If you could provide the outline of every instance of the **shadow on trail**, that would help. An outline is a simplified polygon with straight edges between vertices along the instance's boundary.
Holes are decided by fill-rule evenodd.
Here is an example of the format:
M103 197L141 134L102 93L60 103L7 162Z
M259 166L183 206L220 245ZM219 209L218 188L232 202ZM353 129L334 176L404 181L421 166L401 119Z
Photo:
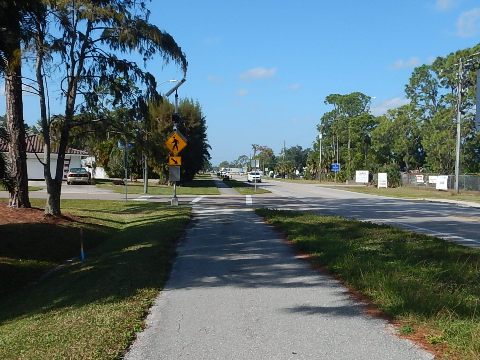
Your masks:
M304 305L291 308L284 309L285 312L290 313L299 313L307 315L330 315L340 317L349 317L360 316L364 309L364 305L355 305L323 306L316 306Z
M232 209L219 215L212 210L211 215L207 212L196 216L195 225L190 231L186 241L178 250L178 255L171 280L168 285L169 289L180 289L202 287L231 287L252 288L267 287L290 288L301 288L325 285L337 288L339 292L344 291L338 284L327 277L311 271L307 263L296 259L292 248L280 240L281 236L270 227L265 225L260 218L250 211L240 211Z

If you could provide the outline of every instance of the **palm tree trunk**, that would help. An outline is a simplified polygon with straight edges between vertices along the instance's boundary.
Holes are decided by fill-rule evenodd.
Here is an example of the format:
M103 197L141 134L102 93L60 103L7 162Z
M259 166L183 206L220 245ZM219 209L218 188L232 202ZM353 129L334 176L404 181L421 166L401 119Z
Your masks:
M21 60L20 51L20 41L18 40L12 47L7 55L8 59L8 64L6 68L5 75L6 111L6 116L7 130L9 134L9 154L11 170L11 174L14 182L14 187L10 202L11 206L28 208L31 207L28 191L28 180L26 156L26 148L25 129L23 115L22 86Z

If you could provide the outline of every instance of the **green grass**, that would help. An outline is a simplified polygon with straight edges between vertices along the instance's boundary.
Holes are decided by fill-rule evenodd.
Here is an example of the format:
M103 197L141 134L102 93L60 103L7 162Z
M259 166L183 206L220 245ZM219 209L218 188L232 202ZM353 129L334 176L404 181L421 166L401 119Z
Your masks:
M233 188L238 192L243 195L248 195L259 194L270 193L270 191L260 187L261 183L257 184L257 187L255 191L255 185L251 183L248 183L231 179L232 180L224 180L224 183L228 185L229 187Z
M372 186L359 186L353 187L343 186L338 188L349 191L363 193L402 198L423 199L423 198L467 201L480 203L480 192L462 192L459 194L449 191L440 191L433 189L419 188L413 187L383 188L379 189Z
M212 180L206 177L202 177L181 185L177 185L177 195L219 195L220 193ZM162 185L149 183L148 190L148 195L173 195L173 186ZM110 181L102 181L101 183L97 183L97 187L111 190L117 193L125 193L125 187L122 185L115 185ZM128 182L128 194L144 194L144 187L143 183L133 182Z
M325 268L344 282L348 286L359 291L367 297L380 309L400 324L400 332L405 335L418 333L424 336L424 341L443 353L444 358L480 359L480 250L463 247L432 237L408 232L390 227L348 220L342 218L263 209L258 209L258 213L286 233L288 237L299 251L310 254L314 264Z
M66 258L79 254L79 227L83 227L87 246L87 262L72 261L37 283L9 288L8 293L0 294L0 359L118 359L133 340L136 332L142 329L144 318L154 299L165 283L174 254L176 241L182 233L190 218L190 209L186 207L171 207L156 203L135 203L69 200L62 202L62 209L78 218L81 222L66 226L52 226L44 229L29 225L9 226L6 234L4 226L0 226L0 242L2 258L0 263L13 263L10 273L29 271L40 276L39 268L45 266L41 271L56 265ZM25 282L32 281L32 276L18 275ZM6 239L11 245L5 245Z
M28 191L32 192L35 191L43 190L44 188L45 187L35 186L29 186L28 189Z

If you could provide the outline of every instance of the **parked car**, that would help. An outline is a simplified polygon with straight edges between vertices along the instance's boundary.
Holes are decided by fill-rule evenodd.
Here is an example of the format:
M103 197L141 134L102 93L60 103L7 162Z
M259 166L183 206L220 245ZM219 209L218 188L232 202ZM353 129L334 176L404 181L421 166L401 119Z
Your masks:
M91 182L91 175L87 170L86 168L71 168L68 173L67 176L67 185L70 185L74 183L90 184Z
M250 182L261 182L261 176L260 172L259 172L252 171L247 174L247 181Z

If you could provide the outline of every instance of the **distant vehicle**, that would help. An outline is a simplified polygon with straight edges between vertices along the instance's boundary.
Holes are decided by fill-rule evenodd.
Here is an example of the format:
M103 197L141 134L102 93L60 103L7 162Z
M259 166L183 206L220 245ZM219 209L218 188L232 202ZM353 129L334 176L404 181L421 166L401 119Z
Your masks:
M231 176L229 172L223 170L219 172L218 175L222 180L229 180Z
M68 173L67 176L67 185L72 185L70 184L77 183L90 184L91 182L91 175L87 170L86 168L71 168Z
M259 172L252 171L247 174L247 181L250 182L261 182L261 176L260 172Z

